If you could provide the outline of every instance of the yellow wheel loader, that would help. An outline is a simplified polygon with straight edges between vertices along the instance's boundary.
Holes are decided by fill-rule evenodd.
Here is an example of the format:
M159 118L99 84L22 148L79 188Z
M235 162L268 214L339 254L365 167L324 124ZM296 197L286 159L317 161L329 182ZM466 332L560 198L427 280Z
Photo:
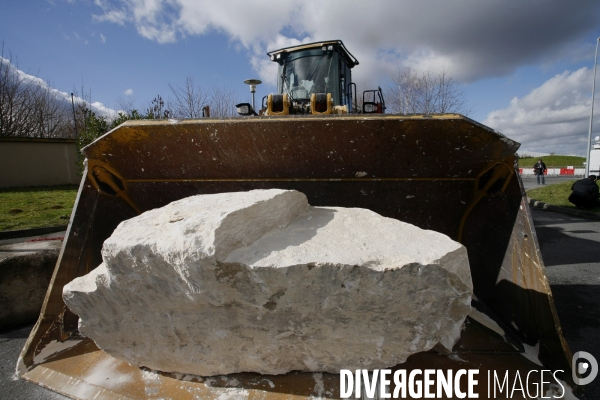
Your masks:
M285 48L267 54L278 66L278 92L265 97L258 114L250 103L237 105L241 117L192 120L130 120L84 148L87 164L60 256L39 318L21 354L17 368L20 377L74 398L143 398L204 399L237 398L259 399L338 398L341 392L339 375L299 371L277 376L244 373L219 377L203 377L163 373L133 366L105 354L93 341L78 334L78 316L69 311L62 300L62 286L101 264L101 247L120 222L187 196L270 188L295 189L305 194L312 206L358 207L445 234L463 244L468 251L475 297L460 339L450 354L435 350L415 354L393 369L479 370L478 398L490 398L489 389L507 376L512 388L516 374L524 380L532 370L538 374L526 384L540 383L539 370L553 371L556 381L547 373L541 380L555 385L557 395L573 386L571 356L560 327L523 186L516 165L517 143L488 127L458 114L420 115L387 115L381 89L364 92L360 108L350 70L359 63L338 40Z

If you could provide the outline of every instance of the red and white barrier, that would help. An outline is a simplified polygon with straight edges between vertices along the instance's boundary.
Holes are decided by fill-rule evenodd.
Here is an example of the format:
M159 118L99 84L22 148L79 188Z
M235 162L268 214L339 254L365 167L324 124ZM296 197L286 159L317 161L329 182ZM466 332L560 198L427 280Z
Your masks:
M551 176L583 176L585 172L585 168L570 168L548 168L545 173L546 176L550 175ZM535 175L533 168L519 168L519 173L524 176Z

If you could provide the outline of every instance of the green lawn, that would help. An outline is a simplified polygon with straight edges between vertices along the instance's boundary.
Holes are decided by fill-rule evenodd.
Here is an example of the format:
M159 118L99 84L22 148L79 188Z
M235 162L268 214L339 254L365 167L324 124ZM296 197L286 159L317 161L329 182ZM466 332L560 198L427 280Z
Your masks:
M530 198L547 203L552 205L572 208L576 207L568 201L568 198L571 193L571 188L575 180L572 181L564 182L528 190L527 193ZM589 210L590 211L600 212L600 207Z
M574 166L575 168L582 167L585 161L584 157L569 156L557 155L552 156L541 157L543 161L547 167L559 167ZM519 158L519 166L522 168L532 168L537 162L540 158Z
M0 189L0 231L64 225L68 224L78 189L77 185L65 185L61 186L16 188Z

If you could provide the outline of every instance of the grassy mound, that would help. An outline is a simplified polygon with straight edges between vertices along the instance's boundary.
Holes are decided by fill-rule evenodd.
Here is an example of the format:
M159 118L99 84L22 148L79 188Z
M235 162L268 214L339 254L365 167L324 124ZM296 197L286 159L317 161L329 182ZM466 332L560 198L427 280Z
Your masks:
M74 184L64 186L36 187L0 189L0 231L64 225L68 223L77 193L78 187Z
M560 167L573 166L576 168L583 167L583 163L587 160L584 157L555 155L553 156L541 157L543 161L547 167ZM527 157L529 158L519 158L519 167L524 168L532 168L537 162L540 158Z

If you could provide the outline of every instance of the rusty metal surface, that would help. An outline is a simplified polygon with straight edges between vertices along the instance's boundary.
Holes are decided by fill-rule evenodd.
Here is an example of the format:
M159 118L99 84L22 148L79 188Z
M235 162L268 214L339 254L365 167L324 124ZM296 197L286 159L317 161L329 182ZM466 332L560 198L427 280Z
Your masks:
M294 372L283 375L261 375L253 373L245 373L208 377L179 374L169 374L137 368L110 356L97 348L92 340L86 339L73 347L50 358L24 375L25 379L48 386L65 395L80 399L98 398L107 399L127 398L134 399L146 398L151 399L169 398L176 399L212 399L229 398L266 399L339 398L340 378L337 374ZM481 398L487 398L488 370L508 371L511 381L518 370L523 377L531 370L539 370L540 366L525 358L500 336L468 318L466 324L463 344L457 344L462 349L449 356L432 351L413 355L404 363L394 366L391 370L404 369L409 373L415 369L479 369L477 392ZM488 351L482 353L477 346L483 345ZM461 381L461 390L466 391L465 381ZM479 345L471 346L474 337Z
M516 151L519 145L463 117L453 116L430 118L384 115L375 117L341 116L298 116L186 121L170 123L165 121L128 122L87 147L84 152L88 159L99 161L115 170L128 182L151 181L219 180L298 179L357 179L356 173L365 172L366 179L472 179L494 162L504 159Z
M191 195L271 188L296 189L306 194L311 205L367 208L387 217L400 219L426 229L433 229L460 241L467 247L476 295L516 344L539 345L540 359L546 368L567 370L566 380L570 380L570 354L561 332L520 178L515 172L515 154L518 144L482 125L458 115L424 116L317 116L219 119L192 121L130 121L85 148L90 172L83 180L68 232L40 318L22 353L23 365L32 367L34 357L52 340L62 341L76 332L76 317L66 310L61 295L64 284L100 265L100 246L120 222L142 212ZM488 333L470 328L455 349L479 354L485 368L501 368L506 363L496 356L508 349L487 339ZM27 372L27 378L41 382L41 368L50 368L44 363Z
M67 309L62 299L62 287L75 278L86 274L100 264L101 260L100 250L103 242L112 232L121 220L132 218L135 214L128 205L116 198L103 195L94 188L85 173L75 203L70 222L63 244L42 308L40 316L21 354L22 361L26 365L31 365L33 358L52 340L62 341L69 337L72 332L76 331L78 318Z
M262 399L339 398L340 382L337 374L293 372L283 375L272 376L249 373L232 374L224 376L204 377L180 374L169 374L137 368L110 356L98 349L91 340L86 339L71 348L48 359L25 374L24 378L51 388L63 394L79 399L99 398L106 399L158 399L162 398L185 399L217 399L228 398ZM415 369L429 369L433 367L440 370L478 369L476 392L482 398L488 398L488 388L493 387L493 371L502 375L508 372L509 382L513 382L517 371L524 378L530 370L539 370L540 366L529 360L505 342L503 338L474 321L467 319L463 338L452 355L444 355L432 351L412 355L405 363L394 366L391 370L405 369L408 373ZM534 392L539 379L530 381L530 389ZM466 392L466 383L463 379L460 386L462 391ZM489 351L482 352L478 346L482 346ZM518 393L512 398L519 398ZM432 391L437 387L433 384Z
M520 180L515 179L504 194L483 199L472 212L469 221L465 227L465 236L462 242L468 250L476 296L502 321L508 326L513 326L511 330L524 344L533 345L539 344L539 358L546 365L554 369L570 370L571 354L563 337L539 248L526 198L518 196L524 192Z

